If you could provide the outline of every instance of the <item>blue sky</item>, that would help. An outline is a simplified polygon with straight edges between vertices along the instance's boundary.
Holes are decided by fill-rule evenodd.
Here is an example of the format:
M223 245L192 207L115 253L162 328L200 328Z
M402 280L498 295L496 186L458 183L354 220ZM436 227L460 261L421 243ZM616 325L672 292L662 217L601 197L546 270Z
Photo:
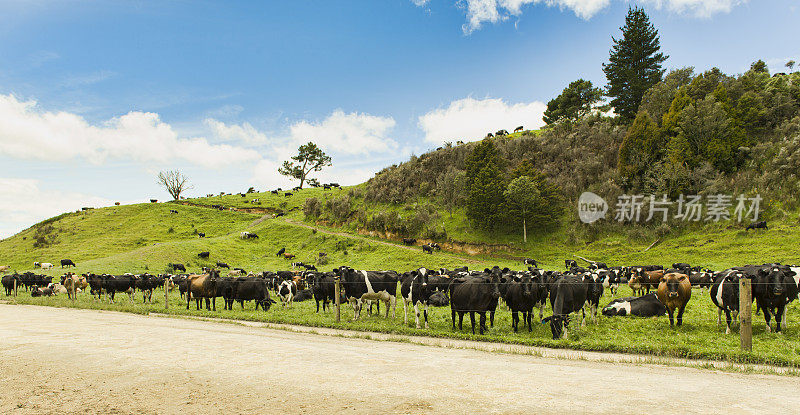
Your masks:
M605 82L601 67L630 3L623 0L417 0L299 1L0 1L0 164L0 191L9 196L0 205L0 237L7 236L44 218L83 206L168 198L154 182L158 170L178 168L186 172L195 186L190 195L243 190L254 184L260 190L288 184L274 169L302 142L314 140L333 156L334 166L320 178L345 184L362 182L381 168L449 141L478 139L488 131L540 126L543 105L571 81L581 77L603 86ZM668 68L692 66L702 71L716 65L728 73L740 73L759 57L781 72L786 59L800 60L800 2L785 0L640 0L660 33Z

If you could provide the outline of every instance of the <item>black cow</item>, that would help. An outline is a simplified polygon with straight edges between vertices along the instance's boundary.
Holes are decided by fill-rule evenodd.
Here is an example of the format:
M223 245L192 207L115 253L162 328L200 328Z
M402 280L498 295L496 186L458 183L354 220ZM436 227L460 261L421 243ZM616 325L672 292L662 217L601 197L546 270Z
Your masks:
M666 307L658 299L655 293L651 293L640 297L626 297L612 300L607 306L602 309L602 314L609 317L616 316L631 316L646 317L661 316L667 313Z
M203 238L207 235L203 232L198 232L198 236L199 238Z
M692 269L691 268L690 264L686 263L673 263L672 266L673 269L681 270L690 269Z
M132 303L133 301L133 294L135 290L136 278L132 275L121 275L117 276L109 275L104 275L102 281L102 289L106 291L112 304L114 301L115 293L120 292L128 293Z
M526 272L514 275L508 280L503 298L512 313L512 328L516 333L518 330L519 318L518 313L521 312L523 317L523 324L527 324L530 333L532 330L532 315L534 306L539 302L540 289L539 288L540 282L534 280L529 272Z
M405 245L412 245L416 243L418 241L414 238L403 238L403 240L402 240Z
M260 305L263 311L268 311L271 305L276 302L270 298L269 291L266 283L263 279L257 278L247 278L236 282L235 299L239 302L244 310L244 302L253 300L255 303L255 310L258 310Z
M552 337L555 340L563 336L566 338L566 329L569 323L569 314L578 311L582 311L582 318L581 325L585 325L585 315L584 306L587 300L588 286L580 277L572 275L564 275L554 282L550 289L550 299L553 315L544 319L543 322L550 322Z
M178 211L176 210L170 210L170 213L173 214L178 214Z
M169 267L173 269L173 271L182 270L180 271L186 272L186 268L185 268L184 264L176 263L171 263L170 262Z
M453 328L455 331L455 317L457 312L459 316L459 330L462 330L463 317L465 313L469 312L473 335L475 332L475 313L477 312L480 318L479 333L483 334L486 329L486 312L495 309L501 295L499 287L500 279L499 274L483 272L463 277L453 278L448 288Z
M222 268L230 269L230 266L226 263L218 261L217 260L216 265L217 267Z
M311 285L313 294L316 304L316 312L319 313L320 303L322 303L322 309L325 313L326 307L330 308L329 303L335 300L335 273L309 273L308 278Z
M232 277L221 277L216 279L214 298L219 297L223 297L224 310L232 310L233 305L235 298L239 281L238 281Z
M523 130L524 128L523 126L519 126L515 128L513 132L515 133Z
M569 260L565 260L565 267L568 272L571 268L576 267L578 266L576 261L568 259Z
M782 320L785 315L785 308L790 301L797 298L798 294L798 287L794 279L795 272L786 267L787 266L773 265L769 265L758 270L752 284L753 297L756 302L758 307L763 311L766 324L766 331L771 333L770 320L774 314L776 325L775 331L780 333Z
M284 254L286 250L284 246L283 248L282 248L277 252L276 256L279 257Z
M143 303L152 302L152 291L160 286L163 286L163 279L160 279L157 277L146 273L141 275L134 277L134 283L136 289L143 293Z
M210 254L208 251L204 251L206 252L200 252L198 255L199 258L205 259L209 258Z
M423 253L433 254L433 249L430 245L426 244L425 243L422 247Z
M701 272L695 272L693 271L688 273L689 279L692 287L699 287L702 289L709 288L714 281L714 274L708 270Z
M439 307L449 306L449 299L446 294L442 291L434 291L430 296L428 301L430 306Z
M14 289L14 284L16 280L17 287L22 285L18 274L10 274L2 276L2 284L6 291L6 295L8 296L12 294Z
M759 222L754 222L749 225L746 227L746 231L749 230L754 229L752 230L759 229L763 229L768 230L767 222L765 221L757 221Z
M527 266L533 266L534 268L538 268L538 263L536 260L528 258L524 258L526 259L523 259L523 264Z
M293 195L293 193L289 192L285 192L284 195L286 197L294 196Z
M62 270L65 266L67 267L71 266L74 267L76 266L74 262L72 260L68 259L63 259L60 261L61 265Z
M312 289L304 289L302 290L298 290L296 294L295 294L293 298L293 302L300 302L313 299L313 293Z
M396 272L392 271L357 271L348 267L339 267L338 272L342 279L346 298L351 304L354 310L354 320L358 320L363 305L365 301L383 301L386 306L386 317L388 318L389 312L391 307L393 319L395 314L394 310L396 302L396 295L398 276Z
M428 275L430 271L425 268L421 268L404 274L401 283L401 295L403 299L404 313L404 324L408 324L407 306L410 304L414 306L415 320L415 325L418 330L420 327L419 314L419 304L423 305L424 325L426 330L429 328L428 323L428 308L429 298L432 291L428 285Z

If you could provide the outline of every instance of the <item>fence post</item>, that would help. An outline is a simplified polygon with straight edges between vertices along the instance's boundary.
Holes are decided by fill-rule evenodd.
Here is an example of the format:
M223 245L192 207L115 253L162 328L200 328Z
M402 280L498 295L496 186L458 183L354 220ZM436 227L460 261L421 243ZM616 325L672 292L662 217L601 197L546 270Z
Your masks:
M740 346L742 350L748 351L752 351L752 303L751 280L748 278L741 278L739 281L739 308L740 330Z
M17 295L17 278L14 278L13 283L13 287L14 297L18 296Z
M168 288L170 280L167 278L165 278L164 288L165 296L165 310L168 309L169 305L169 293Z
M335 286L335 295L336 317L336 322L339 323L340 321L340 315L341 297L340 276L339 278L338 276L334 278Z

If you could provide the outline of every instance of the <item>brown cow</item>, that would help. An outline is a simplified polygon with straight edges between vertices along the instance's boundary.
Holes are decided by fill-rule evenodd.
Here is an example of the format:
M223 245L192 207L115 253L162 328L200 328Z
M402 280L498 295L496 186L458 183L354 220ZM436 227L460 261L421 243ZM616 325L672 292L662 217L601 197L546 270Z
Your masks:
M10 266L8 265L2 265L4 266L0 266L0 273L5 273L10 271Z
M88 286L87 278L84 274L79 276L73 273L66 273L62 278L62 284L66 290L68 298L72 299L76 298L76 294L78 289L85 290Z
M285 252L281 255L283 255L283 258L288 260L290 259L294 259L296 256L293 254L285 253Z
M673 317L674 310L678 308L677 321L677 326L682 325L682 317L686 306L691 297L691 284L687 275L676 273L669 273L662 277L658 286L657 293L658 298L667 308L671 326L674 324Z
M631 273L628 282L629 287L632 289L634 295L639 296L644 295L649 287L649 279L646 274L644 270L640 268L631 269Z
M658 288L662 278L664 275L664 270L655 270L653 271L644 271L645 277L644 279L647 283L647 293L649 293L651 289L655 290Z
M197 311L201 309L201 300L205 297L206 309L208 310L210 306L213 306L213 311L216 311L215 305L216 295L216 284L219 277L219 271L215 270L209 270L207 274L200 275L194 274L187 276L187 311L189 308L190 302L192 297L195 297Z

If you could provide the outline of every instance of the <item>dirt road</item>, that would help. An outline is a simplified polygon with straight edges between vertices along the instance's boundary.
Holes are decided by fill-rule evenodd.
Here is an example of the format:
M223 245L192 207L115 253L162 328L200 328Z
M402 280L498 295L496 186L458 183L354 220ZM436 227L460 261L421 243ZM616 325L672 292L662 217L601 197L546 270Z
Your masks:
M783 376L734 374L687 368L574 361L438 348L402 343L322 336L220 323L86 310L0 305L0 406L0 414L94 413L98 414L225 413L575 413L794 413L800 405L800 379Z

